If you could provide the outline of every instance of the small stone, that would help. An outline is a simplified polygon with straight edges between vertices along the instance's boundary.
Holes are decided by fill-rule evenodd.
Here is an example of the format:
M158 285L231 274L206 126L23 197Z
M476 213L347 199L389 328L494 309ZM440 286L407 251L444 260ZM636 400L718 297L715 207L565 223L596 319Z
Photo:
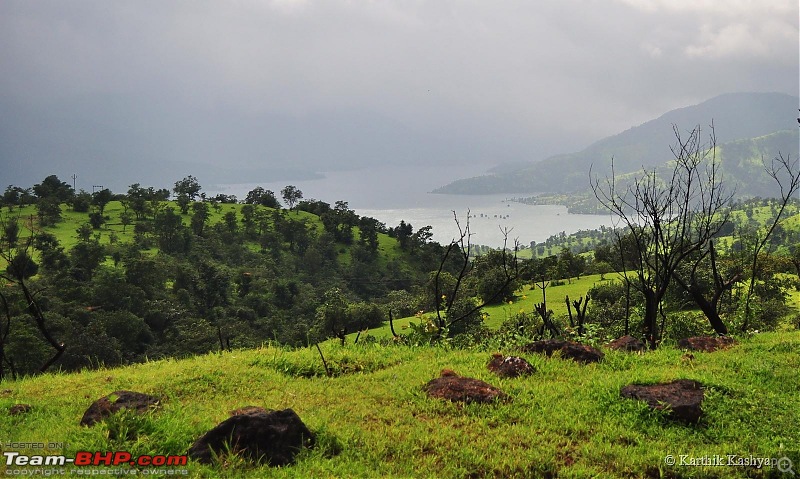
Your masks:
M507 378L533 374L532 373L536 371L529 362L523 358L516 356L504 356L498 353L495 353L487 366L488 369L501 377Z

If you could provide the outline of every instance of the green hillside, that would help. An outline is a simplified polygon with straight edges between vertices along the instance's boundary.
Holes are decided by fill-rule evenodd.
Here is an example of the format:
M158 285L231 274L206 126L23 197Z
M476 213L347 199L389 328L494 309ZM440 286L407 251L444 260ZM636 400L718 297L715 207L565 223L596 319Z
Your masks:
M382 346L374 344L323 347L327 361L342 373L328 378L315 349L290 350L273 346L197 356L191 359L155 361L129 367L68 374L48 374L1 384L0 411L21 403L31 405L30 413L0 416L4 452L75 455L79 451L127 451L134 455L183 455L196 438L226 418L231 410L248 405L277 409L293 408L317 437L317 448L303 452L294 465L272 470L229 457L213 467L190 462L185 466L148 468L196 477L518 477L697 478L782 477L773 467L680 465L680 459L725 456L789 458L798 464L800 405L796 389L800 367L800 333L785 331L748 336L730 350L695 354L692 360L670 346L643 355L608 351L604 360L595 366L525 354L537 371L529 378L499 379L485 369L491 349L451 350L439 347ZM639 402L620 399L620 388L627 384L668 381L685 377L705 384L704 418L695 427L674 423ZM504 390L512 399L504 403L460 405L426 397L421 387L445 368L484 380ZM91 401L122 388L163 397L161 408L140 418L124 414L88 429L77 424ZM14 443L45 443L44 448L34 451L12 447ZM2 465L0 471L13 475L33 468ZM86 474L104 474L112 467L83 468ZM116 468L130 474L130 466ZM672 456L679 464L668 465Z

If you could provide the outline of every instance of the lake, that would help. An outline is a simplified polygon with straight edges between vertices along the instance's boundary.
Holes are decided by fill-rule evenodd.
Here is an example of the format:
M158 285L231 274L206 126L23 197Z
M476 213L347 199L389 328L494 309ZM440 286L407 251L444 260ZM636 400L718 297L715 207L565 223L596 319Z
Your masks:
M217 185L210 188L206 193L212 196L220 193L236 195L242 201L249 191L258 186L274 191L280 200L280 189L290 183L302 191L305 199L317 199L333 204L340 200L346 201L357 214L375 218L391 227L398 225L402 219L416 230L427 225L433 226L433 239L441 243L448 243L459 234L453 212L457 214L463 227L466 223L468 213L473 243L499 247L503 245L502 229L509 228L509 247L517 238L521 245L527 245L532 241L541 242L562 231L568 234L583 229L595 229L603 225L612 226L611 216L602 215L582 215L568 214L564 206L532 206L511 201L514 195L451 195L431 194L430 191L455 179L481 175L485 167L461 167L427 166L423 167L382 166L366 169L323 173L325 178L292 182L250 183Z

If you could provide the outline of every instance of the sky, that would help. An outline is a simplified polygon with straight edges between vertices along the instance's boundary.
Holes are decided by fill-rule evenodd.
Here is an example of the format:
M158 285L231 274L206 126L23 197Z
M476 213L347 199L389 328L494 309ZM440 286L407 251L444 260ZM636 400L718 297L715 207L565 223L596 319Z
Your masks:
M795 0L589 0L490 1L410 0L405 1L295 0L168 1L162 0L1 0L0 11L0 187L10 184L30 185L53 173L65 180L73 174L90 184L172 183L186 174L195 174L203 181L252 182L299 178L312 172L381 165L453 165L455 180L459 165L483 166L542 159L553 154L571 152L672 110L701 102L722 93L745 91L799 93L799 3Z

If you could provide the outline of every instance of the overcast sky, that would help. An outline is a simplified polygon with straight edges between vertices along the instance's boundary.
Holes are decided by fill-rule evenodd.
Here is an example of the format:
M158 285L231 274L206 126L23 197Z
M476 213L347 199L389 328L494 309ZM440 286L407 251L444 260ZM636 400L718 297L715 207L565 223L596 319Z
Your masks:
M322 169L387 162L422 164L465 162L487 164L540 159L555 153L576 151L601 138L642 123L672 109L695 104L724 92L775 91L798 95L798 0L721 0L358 1L333 0L143 1L0 0L0 151L0 183L14 183L23 171L60 163L63 168L169 161Z

